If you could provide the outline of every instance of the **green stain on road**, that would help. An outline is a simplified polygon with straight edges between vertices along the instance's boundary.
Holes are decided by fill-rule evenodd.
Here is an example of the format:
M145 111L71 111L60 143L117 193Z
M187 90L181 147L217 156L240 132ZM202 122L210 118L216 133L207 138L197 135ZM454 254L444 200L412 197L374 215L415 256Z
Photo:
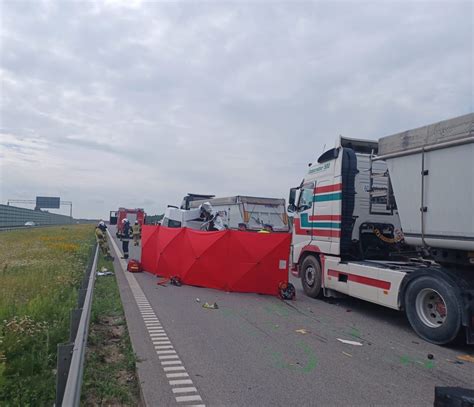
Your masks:
M433 360L429 360L425 361L421 360L417 360L407 355L401 355L399 359L400 363L405 366L418 364L422 366L427 369L431 369L435 367L435 364Z
M234 310L229 308L225 308L221 307L221 312L223 316L228 317L236 317L237 315L237 314Z
M275 351L271 352L271 357L272 355L274 365L281 369L285 369L296 372L305 373L309 373L315 370L317 366L318 361L316 356L310 347L304 343L299 342L297 346L302 349L305 355L305 361L303 365L297 362L293 363L287 362L288 358L285 358L283 354L279 352Z
M281 317L289 317L290 315L289 309L286 305L278 304L269 304L271 305L266 305L262 307L265 311L271 314L275 314Z
M355 338L361 338L361 334L359 330L357 328L353 327L351 327L351 331L350 331L349 335Z

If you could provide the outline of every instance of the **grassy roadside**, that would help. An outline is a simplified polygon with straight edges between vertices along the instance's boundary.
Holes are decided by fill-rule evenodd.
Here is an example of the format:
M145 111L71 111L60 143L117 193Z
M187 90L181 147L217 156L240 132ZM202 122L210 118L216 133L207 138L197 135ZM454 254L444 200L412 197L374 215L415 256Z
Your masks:
M136 360L131 345L117 283L115 275L111 276L98 276L96 280L88 342L81 405L110 405L135 406L140 405L139 389L135 365ZM100 256L98 270L104 267L113 272L113 263Z
M77 292L94 243L94 229L92 225L69 225L63 226L3 232L0 235L0 405L52 405L55 397L55 375L57 343L67 342L69 335L69 318L70 310L76 307Z

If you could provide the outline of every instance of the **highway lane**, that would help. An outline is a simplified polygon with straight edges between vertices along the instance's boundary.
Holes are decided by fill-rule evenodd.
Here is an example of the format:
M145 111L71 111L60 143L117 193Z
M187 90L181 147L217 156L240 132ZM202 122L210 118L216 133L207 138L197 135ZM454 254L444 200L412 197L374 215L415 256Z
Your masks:
M136 279L184 364L205 405L229 405L250 406L281 405L432 405L435 385L448 386L474 387L474 363L455 364L458 355L474 352L470 346L442 347L427 343L415 335L402 313L354 299L316 300L304 296L299 281L292 279L297 289L297 301L283 302L273 297L250 294L229 293L189 286L158 286L156 277L147 273L135 274ZM217 302L219 310L203 309L202 304L206 302ZM341 343L338 338L360 342L362 347ZM131 247L131 257L139 257L139 248ZM165 395L172 392L166 383L161 390Z

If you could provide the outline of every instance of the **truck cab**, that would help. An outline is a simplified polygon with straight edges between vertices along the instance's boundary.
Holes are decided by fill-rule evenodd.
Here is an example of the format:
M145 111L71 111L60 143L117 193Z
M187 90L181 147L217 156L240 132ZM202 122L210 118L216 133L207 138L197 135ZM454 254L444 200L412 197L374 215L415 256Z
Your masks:
M308 251L338 256L345 260L357 260L386 258L391 253L398 249L393 243L401 240L402 233L398 213L391 189L386 163L382 161L372 162L371 158L377 151L377 143L372 141L341 138L336 146L322 154L309 168L299 187L291 189L289 210L294 213L294 218L292 255L295 262Z

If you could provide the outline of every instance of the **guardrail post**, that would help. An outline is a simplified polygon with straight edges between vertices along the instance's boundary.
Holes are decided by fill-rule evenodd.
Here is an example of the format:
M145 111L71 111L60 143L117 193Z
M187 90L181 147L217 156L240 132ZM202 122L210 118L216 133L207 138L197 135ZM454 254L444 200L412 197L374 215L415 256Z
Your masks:
M56 401L55 406L61 406L64 395L65 388L69 371L74 343L68 343L64 344L57 344L57 362L56 385Z

